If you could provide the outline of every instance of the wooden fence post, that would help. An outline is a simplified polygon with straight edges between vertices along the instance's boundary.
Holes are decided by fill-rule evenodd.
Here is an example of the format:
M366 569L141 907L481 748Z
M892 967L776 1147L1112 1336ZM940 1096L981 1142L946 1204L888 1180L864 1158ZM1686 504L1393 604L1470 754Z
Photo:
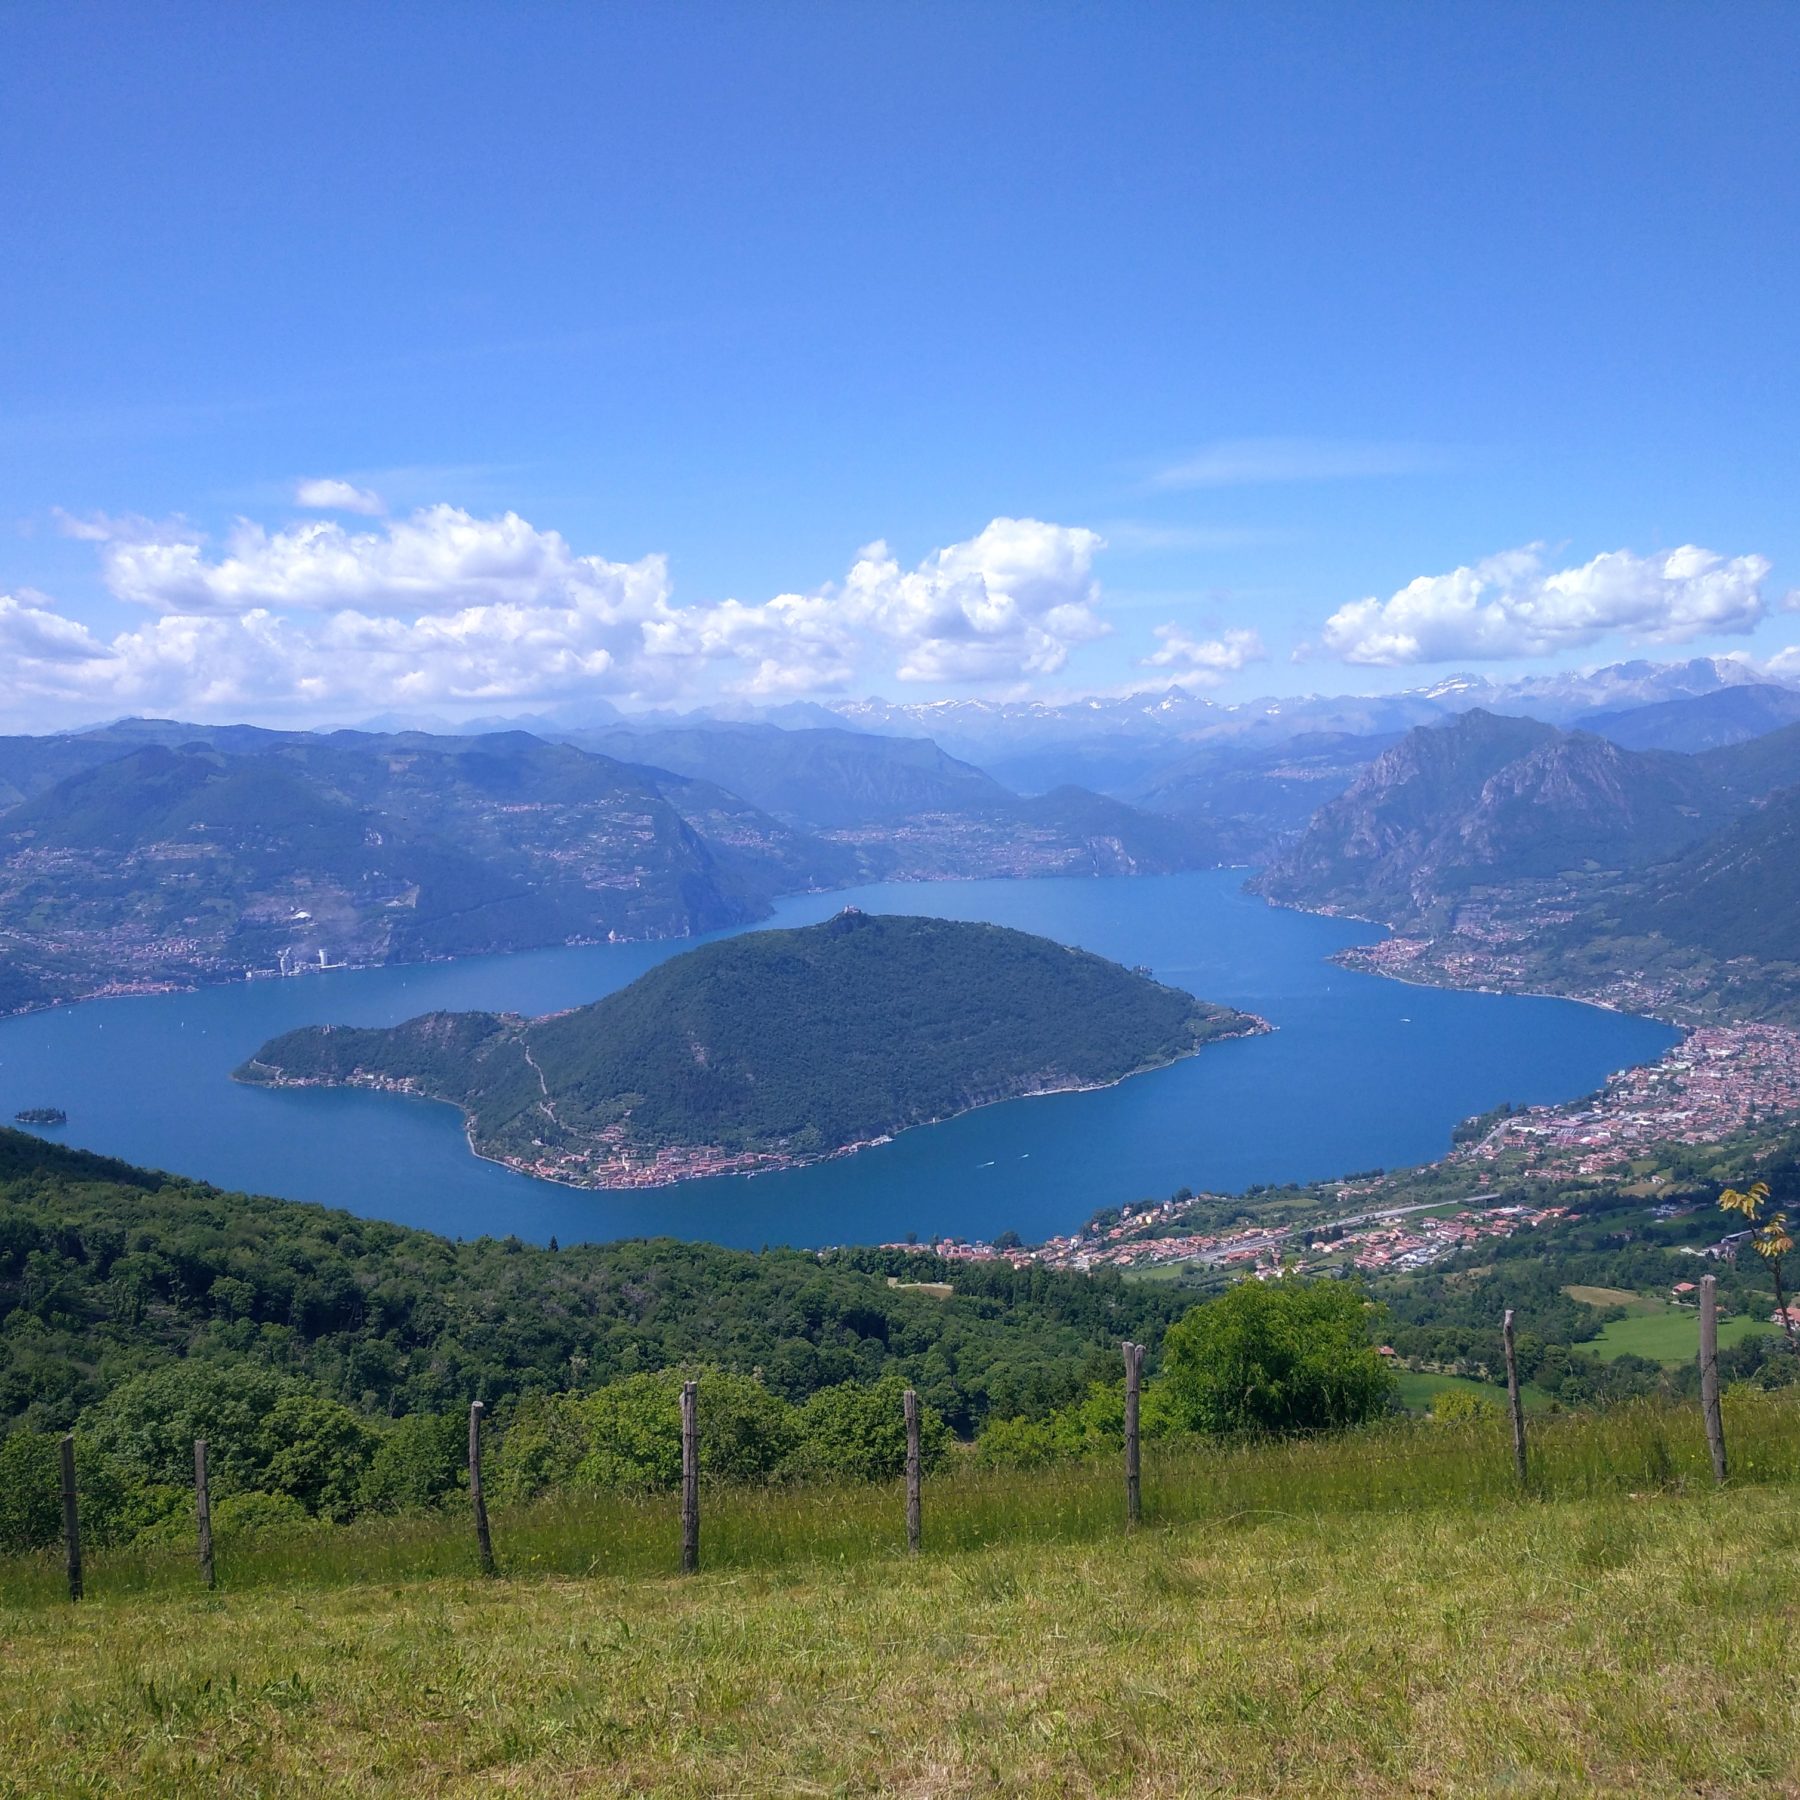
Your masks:
M1125 1367L1124 1438L1127 1522L1128 1528L1136 1528L1141 1521L1141 1494L1139 1434L1141 1369L1144 1346L1127 1341L1122 1347Z
M907 1388L902 1396L906 1433L906 1527L909 1554L918 1555L921 1543L921 1447L918 1399L915 1389Z
M74 1435L70 1433L62 1438L60 1447L61 1469L61 1494L64 1529L68 1589L71 1602L81 1601L83 1594L83 1580L76 1480L75 1445Z
M480 1569L483 1576L495 1576L496 1570L482 1480L481 1461L481 1427L485 1409L483 1402L477 1400L471 1403L469 1419L468 1454L469 1487Z
M682 1545L681 1564L684 1573L696 1572L699 1559L699 1454L697 1408L697 1382L690 1380L683 1382L681 1396L682 1495L681 1508Z
M1700 1339L1699 1356L1702 1405L1715 1482L1722 1485L1728 1477L1717 1361L1718 1351L1716 1277L1708 1274L1700 1283Z
M213 1589L215 1585L215 1569L210 1504L206 1439L196 1439L194 1445L194 1478L198 1561L200 1576L206 1588Z
M1502 1330L1516 1475L1522 1489L1527 1483L1527 1458L1525 1426L1514 1341L1514 1311L1509 1308L1504 1311Z

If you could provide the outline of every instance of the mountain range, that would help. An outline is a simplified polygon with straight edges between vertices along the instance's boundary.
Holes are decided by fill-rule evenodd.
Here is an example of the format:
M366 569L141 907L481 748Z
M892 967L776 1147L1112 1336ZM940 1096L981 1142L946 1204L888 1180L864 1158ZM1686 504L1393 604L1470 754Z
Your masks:
M1295 845L1261 873L1257 885L1269 898L1391 918L1416 914L1483 883L1639 867L1669 858L1713 834L1781 788L1800 781L1800 727L1698 754L1627 749L1604 737L1477 709L1439 726L1417 728L1384 751L1341 794L1318 810Z
M1410 975L1569 992L1696 1018L1800 1019L1800 724L1695 754L1629 750L1596 735L1476 711L1441 726L1415 730L1386 751L1253 881L1258 891L1279 902L1379 918L1406 933L1405 965Z
M924 742L762 726L625 739L633 761L517 731L468 736L340 731L324 735L132 720L69 737L0 739L0 1010L101 991L118 992L345 963L381 963L595 940L693 935L765 917L776 895L876 880L1169 871L1219 861L1218 842L1198 829L1080 789L1024 798ZM781 818L743 794L743 787L780 804ZM685 766L651 763L649 750Z

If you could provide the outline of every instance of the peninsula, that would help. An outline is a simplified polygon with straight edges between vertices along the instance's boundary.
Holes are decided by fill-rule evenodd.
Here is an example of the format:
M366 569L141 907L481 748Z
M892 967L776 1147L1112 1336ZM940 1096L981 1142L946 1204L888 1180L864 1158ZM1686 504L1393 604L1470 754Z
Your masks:
M1208 1042L1268 1029L1264 1023L1077 949L996 925L846 912L818 926L737 936L672 958L598 1003L535 1020L485 1013L432 1013L387 1030L316 1026L273 1039L236 1073L240 1080L282 1086L352 1085L443 1100L462 1108L472 1150L520 1171L574 1185L610 1188L656 1186L689 1177L783 1169L881 1143L899 1131L1010 1098L1103 1086L1189 1055Z

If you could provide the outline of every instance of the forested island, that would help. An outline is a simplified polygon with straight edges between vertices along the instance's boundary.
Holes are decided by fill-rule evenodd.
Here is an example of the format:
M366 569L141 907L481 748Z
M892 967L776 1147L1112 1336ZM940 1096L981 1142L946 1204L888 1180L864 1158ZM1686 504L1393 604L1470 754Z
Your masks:
M60 1107L41 1106L22 1109L15 1114L15 1122L29 1126L61 1126L67 1124L67 1112Z
M1264 1023L1079 950L996 925L846 912L816 927L741 935L674 958L593 1005L535 1020L484 1013L432 1013L390 1029L311 1027L272 1040L237 1072L239 1079L273 1085L355 1085L445 1100L463 1109L473 1150L527 1173L585 1187L649 1187L692 1176L783 1169L882 1142L897 1132L1005 1099L1107 1085L1186 1056L1208 1042L1267 1029Z

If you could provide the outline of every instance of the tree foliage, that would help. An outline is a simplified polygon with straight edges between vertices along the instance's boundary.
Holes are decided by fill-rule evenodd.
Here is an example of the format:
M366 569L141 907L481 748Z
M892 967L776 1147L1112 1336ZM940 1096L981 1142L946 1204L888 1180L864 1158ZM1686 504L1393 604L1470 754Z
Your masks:
M1300 1433L1366 1423L1384 1410L1394 1380L1371 1340L1371 1305L1359 1290L1346 1282L1285 1279L1241 1282L1220 1297L1193 1310L1165 1336L1161 1398L1172 1424L1217 1435Z

